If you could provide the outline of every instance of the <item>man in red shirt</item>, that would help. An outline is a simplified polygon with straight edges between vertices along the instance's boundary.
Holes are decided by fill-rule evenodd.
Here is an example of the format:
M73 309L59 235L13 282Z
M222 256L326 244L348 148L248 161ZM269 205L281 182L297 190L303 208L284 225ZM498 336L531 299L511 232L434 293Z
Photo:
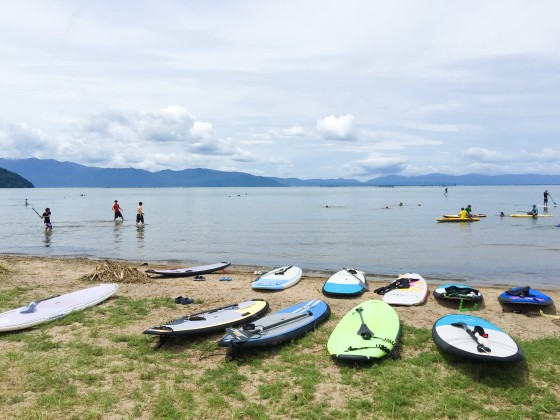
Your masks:
M116 219L120 217L122 220L123 222L124 220L124 218L121 212L122 209L118 203L118 200L115 200L114 203L113 207L112 205L112 209L114 212L114 219L116 222Z

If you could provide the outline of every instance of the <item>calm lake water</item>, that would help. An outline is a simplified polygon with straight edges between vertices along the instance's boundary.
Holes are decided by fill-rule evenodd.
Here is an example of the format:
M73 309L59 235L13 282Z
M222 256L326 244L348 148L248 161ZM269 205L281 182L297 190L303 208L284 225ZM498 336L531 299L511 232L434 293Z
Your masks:
M489 186L485 187L450 187L448 197L443 196L443 187L427 187L275 188L69 189L0 189L0 233L2 237L1 253L46 256L79 256L133 260L143 262L165 262L185 266L225 261L233 264L272 267L297 264L305 270L336 271L344 267L355 267L373 275L395 276L408 271L420 273L429 281L460 281L473 284L529 284L559 288L560 248L559 216L534 219L499 218L500 210L507 214L530 210L532 204L542 204L542 192L548 188L555 200L559 186ZM436 222L434 218L453 213L470 203L474 212L489 215L479 222L454 224ZM53 228L52 234L44 234L42 221L31 208L42 214L46 206L51 208ZM122 205L125 222L115 225L111 208L115 198ZM135 223L136 204L143 201L146 225L138 228ZM553 215L557 209L550 205L548 212Z

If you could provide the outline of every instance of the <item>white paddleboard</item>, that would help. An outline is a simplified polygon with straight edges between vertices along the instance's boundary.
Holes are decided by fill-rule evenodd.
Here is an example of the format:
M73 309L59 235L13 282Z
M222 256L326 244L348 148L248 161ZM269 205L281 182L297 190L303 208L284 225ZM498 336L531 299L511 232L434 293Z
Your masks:
M421 275L414 273L407 273L399 276L395 281L396 282L403 279L407 279L410 287L406 288L396 288L384 294L383 301L391 305L402 305L406 306L419 305L425 302L428 296L428 287L426 282Z
M79 311L91 306L93 306L107 299L116 292L118 288L118 284L100 284L100 285L80 290L70 293L45 299L30 303L29 305L14 309L0 314L0 332L12 331L25 329L63 317L72 312Z
M443 317L436 321L432 329L432 335L435 342L444 352L464 357L481 360L512 362L517 362L523 359L523 353L515 341L504 331L486 320L469 315L451 314Z
M286 266L271 271L257 278L251 285L253 289L282 290L293 286L299 282L302 276L302 270L300 267L292 266Z
M324 284L322 290L325 295L330 296L357 296L362 294L369 289L368 287L364 272L351 268L341 270L332 275Z

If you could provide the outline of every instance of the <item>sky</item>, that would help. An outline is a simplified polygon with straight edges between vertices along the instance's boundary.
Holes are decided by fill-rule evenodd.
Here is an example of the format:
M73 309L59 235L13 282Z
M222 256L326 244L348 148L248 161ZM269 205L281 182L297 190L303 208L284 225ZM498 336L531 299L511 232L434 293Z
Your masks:
M560 174L560 3L556 0L473 0L469 1L439 0L315 0L249 1L97 0L27 0L23 2L0 1L0 157L53 159L100 167L132 167L151 171L205 168L277 177L370 179L391 174L412 176L437 172L455 175L480 173L492 175L518 173Z

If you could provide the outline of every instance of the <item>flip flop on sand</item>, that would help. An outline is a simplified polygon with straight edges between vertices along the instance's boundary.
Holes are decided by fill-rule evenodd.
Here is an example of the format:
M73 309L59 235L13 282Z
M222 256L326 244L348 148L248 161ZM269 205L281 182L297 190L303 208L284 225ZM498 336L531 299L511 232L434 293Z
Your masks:
M180 297L175 298L175 303L180 304L184 304L182 305L194 303L194 299L186 297L178 296Z

